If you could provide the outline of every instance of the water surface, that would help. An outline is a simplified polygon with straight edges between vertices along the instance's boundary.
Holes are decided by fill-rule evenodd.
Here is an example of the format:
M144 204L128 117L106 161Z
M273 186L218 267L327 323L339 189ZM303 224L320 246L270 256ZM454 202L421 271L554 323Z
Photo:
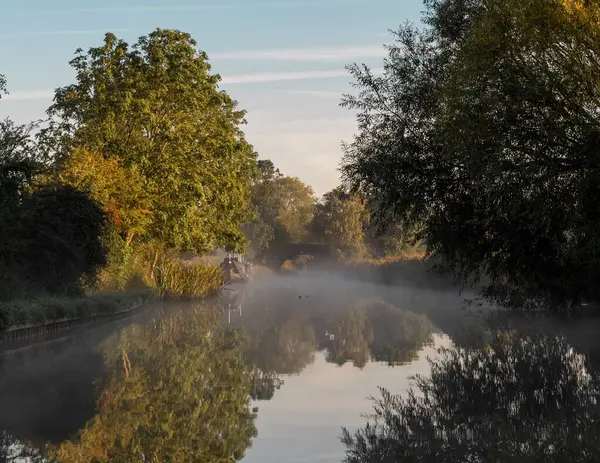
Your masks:
M406 287L392 288L357 283L325 274L300 277L274 277L238 285L214 302L157 305L129 319L88 330L84 329L60 339L3 353L0 358L0 427L17 439L38 448L45 447L62 461L110 460L126 455L137 460L163 454L180 461L216 461L220 458L242 459L246 463L271 461L340 462L345 454L340 438L342 425L354 429L364 426L372 405L369 396L377 396L380 385L400 394L408 389L412 375L429 373L428 357L436 357L435 347L451 345L450 328L465 324L461 297L454 293Z

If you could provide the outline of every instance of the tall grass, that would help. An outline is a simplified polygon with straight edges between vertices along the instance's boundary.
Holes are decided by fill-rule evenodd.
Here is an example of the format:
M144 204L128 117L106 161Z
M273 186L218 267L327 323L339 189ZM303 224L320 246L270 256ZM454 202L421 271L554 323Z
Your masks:
M215 266L197 265L187 265L176 257L164 254L159 257L153 273L153 282L158 294L162 297L181 299L195 299L217 294L223 284L223 275L221 269Z

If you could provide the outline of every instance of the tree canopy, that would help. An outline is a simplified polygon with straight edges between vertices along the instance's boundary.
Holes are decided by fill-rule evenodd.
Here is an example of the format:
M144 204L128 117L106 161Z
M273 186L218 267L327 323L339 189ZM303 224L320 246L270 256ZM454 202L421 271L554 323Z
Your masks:
M305 240L309 234L309 226L313 216L316 200L312 189L297 178L284 176L274 165L271 160L259 160L257 164L258 171L252 186L252 204L255 214L254 220L246 225L245 229L253 250L258 255L263 255L271 243L282 243L299 242Z
M38 148L31 134L36 124L18 125L8 119L0 122L0 234L3 238L0 243L0 277L2 281L0 299L9 298L16 294L38 292L67 293L80 292L83 283L92 283L100 267L105 264L107 251L102 240L107 224L106 215L98 203L85 192L61 183L46 183L37 181L43 171L44 166L40 159Z
M126 239L156 240L173 249L202 251L218 247L244 248L244 238L240 228L250 217L250 179L256 156L252 147L245 139L241 127L245 122L245 113L229 95L217 87L221 76L211 73L207 55L196 49L196 43L188 34L175 30L157 29L131 47L113 34L107 33L103 45L84 52L80 48L70 63L76 74L76 83L57 89L53 105L48 110L50 125L45 133L54 143L58 164L66 165L73 183L101 181L109 184L113 194L101 193L114 209L113 220L118 216ZM82 161L76 157L86 156L97 167L114 178L105 179L93 174L83 179L73 177ZM124 179L138 189L119 193L113 190Z
M561 307L600 298L596 277L600 263L600 249L597 245L599 184L598 117L599 96L600 8L596 3L575 0L525 1L478 0L427 0L423 29L409 24L395 32L395 42L389 46L382 76L375 76L366 66L350 66L359 93L345 97L343 105L358 111L359 130L354 140L345 146L343 172L346 183L362 192L370 204L377 206L376 221L406 225L423 224L421 236L430 254L444 259L461 279L486 275L491 282L483 293L506 304L522 305L527 301Z
M365 230L369 221L369 214L362 199L358 195L345 193L341 186L325 194L320 202L316 205L314 217L312 224L312 234L315 239L330 246L341 258L352 259L366 256L368 252L365 242Z

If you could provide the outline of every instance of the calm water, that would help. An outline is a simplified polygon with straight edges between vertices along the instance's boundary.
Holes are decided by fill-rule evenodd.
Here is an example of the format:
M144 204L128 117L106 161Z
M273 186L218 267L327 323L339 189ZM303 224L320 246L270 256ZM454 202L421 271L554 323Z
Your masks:
M340 440L342 425L352 431L363 427L372 408L371 396L379 397L379 386L405 396L414 375L429 375L428 358L439 358L438 349L481 333L481 320L462 311L462 298L455 293L404 287L388 288L350 282L326 274L301 277L274 277L239 286L212 303L156 305L129 319L82 331L64 338L0 354L0 431L4 429L5 450L17 439L32 448L45 447L48 454L63 462L93 461L227 461L232 457L247 463L282 462L342 462L346 450ZM480 410L510 388L462 390L464 384L445 376L450 391L456 395L451 405L463 401L464 409ZM540 373L545 388L558 366L551 352L560 352L551 346L534 359L531 348L513 364L516 371L549 359L550 373ZM520 384L520 394L529 386Z

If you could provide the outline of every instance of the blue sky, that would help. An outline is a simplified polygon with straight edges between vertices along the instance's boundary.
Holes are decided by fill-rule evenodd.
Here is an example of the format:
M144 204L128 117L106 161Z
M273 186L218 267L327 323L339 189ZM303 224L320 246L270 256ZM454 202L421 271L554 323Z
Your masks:
M78 47L85 49L101 44L105 32L110 31L131 43L156 28L174 28L189 32L208 55L214 71L223 77L222 85L248 112L247 138L255 147L261 158L270 158L285 175L298 176L320 195L339 184L338 166L341 156L341 140L350 140L355 130L354 114L338 106L341 94L350 91L350 78L343 68L348 63L359 62L380 68L385 52L382 45L391 41L388 32L407 20L417 22L423 8L421 0L164 0L139 1L45 0L3 0L0 15L0 73L7 77L10 97L0 100L0 118L10 117L22 123L42 117L51 100L54 88L72 83L73 75L68 63Z

